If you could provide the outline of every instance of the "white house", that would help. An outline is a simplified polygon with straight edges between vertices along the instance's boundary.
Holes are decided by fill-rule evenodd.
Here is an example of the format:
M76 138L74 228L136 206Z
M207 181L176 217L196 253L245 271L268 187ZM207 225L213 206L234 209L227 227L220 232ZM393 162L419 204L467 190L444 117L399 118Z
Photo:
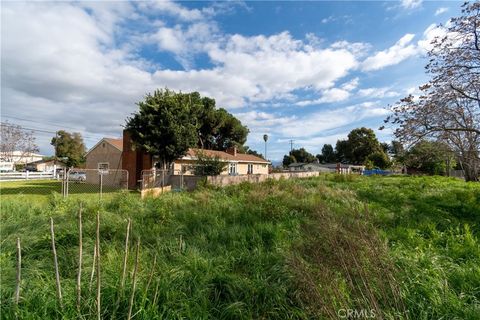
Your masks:
M0 152L0 161L5 162L10 162L14 164L26 164L32 162L38 161L43 159L45 156L40 154L28 152L18 151L15 151L11 152Z

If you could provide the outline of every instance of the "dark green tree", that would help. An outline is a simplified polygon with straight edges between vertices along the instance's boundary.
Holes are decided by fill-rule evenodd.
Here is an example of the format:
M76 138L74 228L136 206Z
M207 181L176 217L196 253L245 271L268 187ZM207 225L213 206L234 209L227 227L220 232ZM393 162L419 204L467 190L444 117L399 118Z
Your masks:
M225 110L220 108L217 113L217 118L220 125L219 125L218 129L212 136L213 141L210 148L217 150L224 150L235 145L243 145L246 141L247 136L249 131L246 127L241 124L240 120L239 120Z
M350 150L350 159L347 160L353 164L363 164L369 155L378 152L383 152L380 144L373 130L368 128L362 127L351 131L348 136L348 146Z
M390 167L391 166L391 162L388 156L385 152L381 151L377 151L367 156L366 161L366 162L370 162L373 166L374 167L382 169L386 169Z
M413 169L428 174L435 175L442 175L446 174L447 167L448 165L448 169L452 169L456 164L452 157L452 153L449 149L448 145L442 142L422 140L407 151L405 155L405 163L408 169L412 170Z
M333 146L330 144L325 144L322 148L322 158L323 162L328 163L332 163L336 161L336 158Z
M335 148L335 158L337 162L346 163L350 161L351 157L351 152L348 141L346 140L337 140L337 142Z
M163 164L168 165L176 159L184 155L190 147L196 146L199 139L198 132L198 118L195 116L198 106L194 106L195 100L195 94L190 94L176 93L167 89L165 90L156 90L153 94L147 94L144 101L137 103L140 110L127 120L125 128L130 133L133 143L138 147L156 157L160 160L159 165Z
M285 155L283 159L282 163L284 167L288 167L290 164L295 163L297 162L294 156L290 154L289 155Z
M283 159L283 163L284 167L286 167L292 163L310 163L315 161L316 157L312 154L308 152L305 148L301 148L297 149L294 149L290 151L288 155L285 155Z
M310 163L315 161L315 156L307 151L305 148L300 148L298 149L293 149L290 153L290 155L294 157L296 160L296 162L305 163Z
M192 106L192 115L197 131L198 136L197 147L200 148L214 150L224 150L235 145L241 147L246 141L249 130L246 126L243 126L241 122L231 114L222 108L216 110L215 100L207 97L201 97L198 91L190 94L189 100Z
M153 94L148 94L143 101L137 103L139 111L127 119L126 128L129 132L134 143L138 147L159 158L160 163L168 164L185 154L189 148L194 147L207 149L222 150L235 145L242 146L246 141L248 130L240 121L224 109L215 109L215 100L207 97L201 97L198 92L188 93L179 93L166 89L164 90L156 90Z
M56 137L52 138L51 143L54 146L56 155L59 158L66 158L62 160L68 167L77 167L85 162L85 158L86 148L82 137L80 133L71 133L61 130L57 132Z
M384 158L389 159L384 149L388 149L388 143L380 144L373 130L368 128L363 127L352 130L348 135L348 140L338 140L336 145L335 152L337 162L356 164L359 165L364 164L370 155L375 154L377 159ZM384 153L381 155L376 153Z

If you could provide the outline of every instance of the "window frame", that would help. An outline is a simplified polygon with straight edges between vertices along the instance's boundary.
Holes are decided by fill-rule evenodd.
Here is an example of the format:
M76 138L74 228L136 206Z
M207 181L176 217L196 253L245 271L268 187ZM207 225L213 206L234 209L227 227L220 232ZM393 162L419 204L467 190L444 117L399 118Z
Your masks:
M98 162L97 165L97 170L101 173L108 173L109 169L109 162ZM106 168L101 168L101 165L106 165Z

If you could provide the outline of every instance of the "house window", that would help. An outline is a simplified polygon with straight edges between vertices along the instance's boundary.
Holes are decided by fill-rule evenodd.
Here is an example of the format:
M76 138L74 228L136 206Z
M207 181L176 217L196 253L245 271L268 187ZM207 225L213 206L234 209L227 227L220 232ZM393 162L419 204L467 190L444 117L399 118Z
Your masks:
M247 174L253 174L253 164L248 164L247 169Z
M99 172L104 173L108 172L109 168L109 163L107 162L105 163L98 163L98 168Z
M229 166L229 175L236 175L237 173L237 164L235 163L230 163Z

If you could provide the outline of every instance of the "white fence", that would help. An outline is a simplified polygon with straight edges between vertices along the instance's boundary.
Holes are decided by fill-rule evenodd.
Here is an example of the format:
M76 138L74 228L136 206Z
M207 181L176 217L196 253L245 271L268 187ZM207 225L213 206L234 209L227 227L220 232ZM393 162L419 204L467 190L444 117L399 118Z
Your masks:
M124 170L105 170L91 169L73 168L68 170L64 169L56 174L43 172L18 172L0 173L0 180L2 184L0 187L0 194L5 186L7 191L10 182L32 180L37 180L37 182L25 183L23 187L19 188L18 193L27 194L50 194L53 192L61 193L64 198L73 195L81 197L90 194L98 194L99 198L108 193L114 193L128 188L128 171Z
M49 180L47 179L55 179L56 177L54 172L31 172L27 171L25 172L4 172L0 173L0 180L3 181L28 180L41 179Z

